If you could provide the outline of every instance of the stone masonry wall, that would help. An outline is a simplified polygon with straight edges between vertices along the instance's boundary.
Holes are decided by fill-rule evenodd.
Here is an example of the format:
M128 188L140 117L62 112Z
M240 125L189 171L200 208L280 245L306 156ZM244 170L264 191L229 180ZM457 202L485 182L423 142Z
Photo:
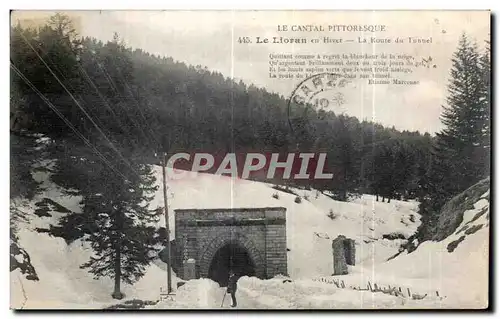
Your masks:
M344 275L348 273L348 269L347 265L355 265L355 242L353 239L349 239L342 235L341 235L332 241L332 250L334 270L334 275Z
M191 258L196 260L196 277L206 277L213 257L218 249L229 243L235 243L245 248L254 264L257 276L261 278L270 278L278 274L287 274L286 219L286 212L284 208L259 208L245 209L175 210L175 229L177 250L179 254L175 256L177 264L182 266L184 260ZM182 268L178 275L183 276Z
M346 237L341 235L332 241L332 251L333 257L334 275L343 275L348 274L348 270L345 255L344 245L344 241Z
M347 265L351 265L354 266L355 264L355 251L356 253L355 241L352 239L346 239L344 242L344 248L346 257L346 261Z
M278 274L287 275L287 258L286 235L286 228L282 225L268 225L266 228L266 244L265 251L267 252L266 259L266 277L271 278Z

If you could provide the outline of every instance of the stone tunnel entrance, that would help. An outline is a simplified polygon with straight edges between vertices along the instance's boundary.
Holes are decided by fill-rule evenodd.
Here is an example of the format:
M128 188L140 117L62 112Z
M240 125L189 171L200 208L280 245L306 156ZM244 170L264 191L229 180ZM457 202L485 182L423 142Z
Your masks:
M271 278L279 274L287 275L286 218L286 209L282 207L265 207L263 208L235 208L205 209L175 209L175 226L176 250L174 258L177 266L177 276L185 280L197 278L210 278L223 286L227 285L229 269L233 269L237 276L253 276L264 279Z
M255 276L255 266L249 255L248 251L244 248L236 244L227 244L217 251L213 258L209 268L208 277L209 278L219 283L219 285L224 287L227 286L229 275L229 271L232 269L237 276Z

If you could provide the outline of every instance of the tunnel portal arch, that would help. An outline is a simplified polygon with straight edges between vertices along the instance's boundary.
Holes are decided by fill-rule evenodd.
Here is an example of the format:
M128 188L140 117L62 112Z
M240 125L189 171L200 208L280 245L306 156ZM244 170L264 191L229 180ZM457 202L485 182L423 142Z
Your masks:
M211 240L209 240L205 246L201 248L202 255L199 261L200 277L209 277L209 269L216 255L223 247L227 246L238 247L240 251L242 251L246 253L248 257L248 261L252 264L255 270L255 275L262 278L266 277L265 268L265 260L261 255L263 249L259 249L251 239L240 231L235 231L231 228L227 229L227 228L217 235Z
M242 275L253 275L260 278L271 278L278 274L287 274L286 219L286 209L282 207L268 207L264 208L214 209L201 209L175 210L176 260L179 270L177 275L183 279L188 279L184 267L184 261L191 259L196 261L195 278L214 278L223 285L225 281L222 277L227 275L228 261L223 261L233 249L233 254L232 258L236 258L237 267Z
M236 243L228 243L219 248L211 260L207 277L217 282L220 286L227 287L230 269L239 277L244 276L250 276L248 277L256 276L256 267L247 249Z

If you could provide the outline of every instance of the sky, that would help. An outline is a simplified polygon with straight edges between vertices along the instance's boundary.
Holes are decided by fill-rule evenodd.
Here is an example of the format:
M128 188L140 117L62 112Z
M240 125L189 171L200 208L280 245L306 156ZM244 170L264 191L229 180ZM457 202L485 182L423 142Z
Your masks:
M73 20L79 35L95 37L104 41L111 39L116 31L127 45L193 65L201 65L220 72L225 76L232 77L282 95L287 99L301 79L275 79L269 77L269 54L286 54L379 53L408 54L421 58L432 57L435 68L418 68L412 74L398 77L404 80L419 80L419 85L367 85L366 80L354 80L344 91L344 104L330 109L336 112L344 112L351 115L401 129L434 133L443 128L439 117L446 99L452 55L456 49L460 35L464 32L477 41L480 48L489 37L490 19L488 11L73 11L67 12ZM432 44L361 44L356 42L337 44L256 44L242 44L237 41L239 37L261 38L277 36L292 37L330 37L355 39L371 35L359 32L278 32L277 25L312 25L362 24L385 25L387 31L375 34L376 37L392 38L399 37L407 39L408 36L426 38L432 37ZM38 25L54 12L42 11L14 11L11 17L12 24L20 21L26 25Z

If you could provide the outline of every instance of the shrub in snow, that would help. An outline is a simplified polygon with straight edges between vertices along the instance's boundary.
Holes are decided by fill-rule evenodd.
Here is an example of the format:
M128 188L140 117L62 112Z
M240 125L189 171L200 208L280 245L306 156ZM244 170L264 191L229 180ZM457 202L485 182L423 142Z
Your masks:
M272 188L276 190L288 193L294 195L298 195L287 187L289 186L284 187L279 185L274 185Z
M460 238L456 240L449 243L447 247L448 252L453 252L458 245L465 239L465 236L461 236Z
M382 235L382 238L391 240L400 239L406 239L405 235L399 232L395 232L391 233Z
M360 199L362 196L362 194L360 193L348 193L347 197L347 201L352 201L356 199Z
M475 225L470 228L466 230L465 229L465 234L467 235L472 234L476 232L482 228L483 226L483 224L478 224L480 225Z
M335 214L332 209L330 209L328 215L327 215L329 218L333 220L337 218L338 216L338 214Z
M272 196L273 198L278 199L279 199L279 196L277 192L275 192Z
M308 195L304 195L303 198L308 201L309 201L309 199Z
M184 281L179 281L181 282L177 282L177 288L179 288L183 286L183 285L187 283Z
M428 294L423 295L417 294L412 294L412 299L415 300L419 300L424 299L427 295Z
M111 307L104 308L107 309L111 310L118 309L142 309L146 307L144 306L151 306L155 305L159 302L157 301L149 301L147 300L145 301L137 299L132 299L134 300L128 300L123 303L110 306Z
M301 203L302 201L300 196L297 196L294 201L296 202L294 203Z

